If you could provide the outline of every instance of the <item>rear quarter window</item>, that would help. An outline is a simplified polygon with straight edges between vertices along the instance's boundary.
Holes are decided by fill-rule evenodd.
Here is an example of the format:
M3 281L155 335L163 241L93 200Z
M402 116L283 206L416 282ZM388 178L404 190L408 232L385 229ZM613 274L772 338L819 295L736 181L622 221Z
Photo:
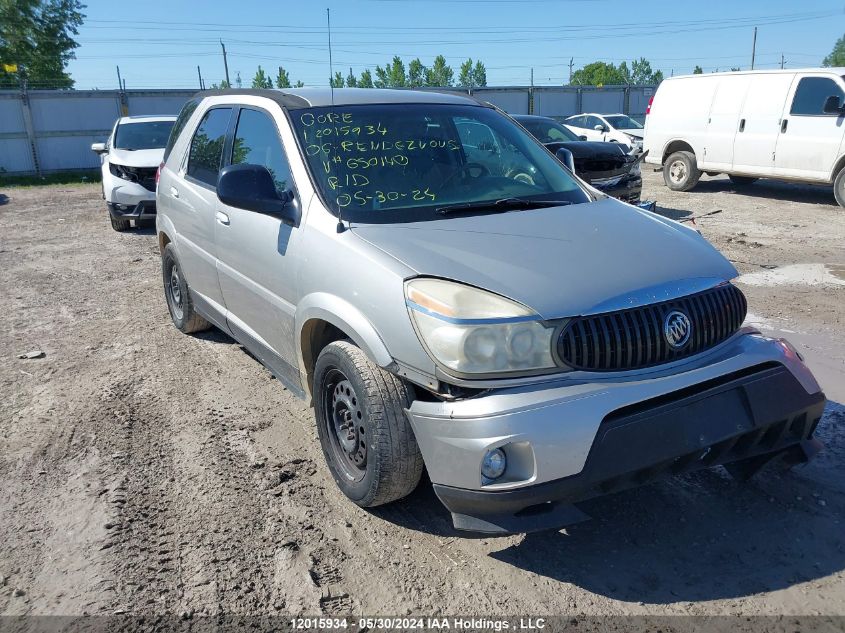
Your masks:
M174 124L167 142L164 153L163 162L166 162L172 150L182 131L199 104L199 99L191 99L184 105L177 118Z

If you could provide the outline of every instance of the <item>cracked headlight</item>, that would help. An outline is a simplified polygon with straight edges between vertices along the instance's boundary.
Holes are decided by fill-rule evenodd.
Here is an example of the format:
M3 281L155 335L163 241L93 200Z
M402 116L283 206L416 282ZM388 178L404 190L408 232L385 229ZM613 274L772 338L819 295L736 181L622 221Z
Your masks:
M552 352L553 337L556 327L543 322L538 315L523 305L490 292L455 282L429 278L418 278L405 284L406 301L410 314L422 343L435 361L453 373L470 375L528 373L557 367Z

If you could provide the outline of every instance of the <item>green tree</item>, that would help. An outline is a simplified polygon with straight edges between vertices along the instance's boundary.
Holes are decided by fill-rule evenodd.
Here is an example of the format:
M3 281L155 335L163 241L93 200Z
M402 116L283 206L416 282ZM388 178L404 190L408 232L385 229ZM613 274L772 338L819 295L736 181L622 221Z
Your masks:
M73 88L74 81L65 70L67 63L75 57L74 49L79 46L74 38L85 16L82 12L83 6L79 0L0 0L0 63L18 67L16 72L7 72L0 64L0 87L10 87L18 85L18 78L25 78L34 88Z
M654 85L660 83L663 79L663 73L660 71L653 71L650 62L643 57L638 60L633 60L631 67L631 79L630 83L634 85Z
M388 88L405 87L407 84L407 78L404 64L399 56L394 56L391 62L383 68L379 66L376 67L376 79L374 83L376 88Z
M262 67L259 65L255 75L252 80L252 88L262 89L263 88L272 88L273 84L272 79L268 76L266 74Z
M282 66L279 66L276 81L276 87L281 89L282 88L290 88L291 86L289 74Z
M408 64L408 78L407 85L412 88L424 86L425 84L425 77L426 69L425 67L419 58L415 58Z
M697 65L696 65L693 71L693 74L703 74L703 70L701 66Z
M374 84L371 71L369 69L365 69L361 74L360 78L358 81L358 86L362 88L373 88Z
M358 81L356 77L353 73L350 66L349 73L346 78L346 85L349 87L358 87Z
M224 78L219 84L215 83L211 84L211 89L228 89L231 87L229 83Z
M454 73L452 68L446 64L445 56L437 55L431 68L426 69L425 78L425 85L432 87L447 87L453 84Z
M473 76L474 85L477 87L483 87L487 86L486 68L484 64L480 60L476 61L476 62L472 72Z
M845 66L845 34L836 41L836 42L831 53L824 58L822 65L826 67L838 67Z
M463 88L475 88L473 72L473 60L470 58L463 63L461 65L459 70L458 85Z
M304 87L304 83L300 80L297 80L297 81L294 85L295 88L299 88Z
M330 83L333 88L344 88L345 82L342 74L340 71L336 71L333 78L331 78Z
M574 85L592 85L596 86L611 85L622 85L627 84L629 78L612 63L598 61L587 65L573 73L571 83Z

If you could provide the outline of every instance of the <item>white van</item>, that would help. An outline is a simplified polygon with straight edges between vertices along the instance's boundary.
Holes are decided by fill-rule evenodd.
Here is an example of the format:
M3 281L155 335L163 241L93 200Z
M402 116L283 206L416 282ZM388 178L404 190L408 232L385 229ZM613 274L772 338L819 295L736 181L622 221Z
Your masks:
M665 183L671 190L686 191L695 186L703 172L712 175L726 172L737 185L747 185L762 177L818 184L832 184L837 202L845 208L845 80L845 68L820 68L816 69L737 72L673 77L663 81L651 101L646 116L644 149L649 151L645 162L663 165Z

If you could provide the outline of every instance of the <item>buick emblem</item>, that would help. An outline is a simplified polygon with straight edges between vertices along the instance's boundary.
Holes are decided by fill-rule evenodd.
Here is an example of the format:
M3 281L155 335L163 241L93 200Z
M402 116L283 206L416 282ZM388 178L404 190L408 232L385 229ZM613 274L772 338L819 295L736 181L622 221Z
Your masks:
M666 316L664 320L664 335L667 342L672 349L679 349L685 346L689 340L692 332L692 324L688 316L682 312L678 311L671 311Z

